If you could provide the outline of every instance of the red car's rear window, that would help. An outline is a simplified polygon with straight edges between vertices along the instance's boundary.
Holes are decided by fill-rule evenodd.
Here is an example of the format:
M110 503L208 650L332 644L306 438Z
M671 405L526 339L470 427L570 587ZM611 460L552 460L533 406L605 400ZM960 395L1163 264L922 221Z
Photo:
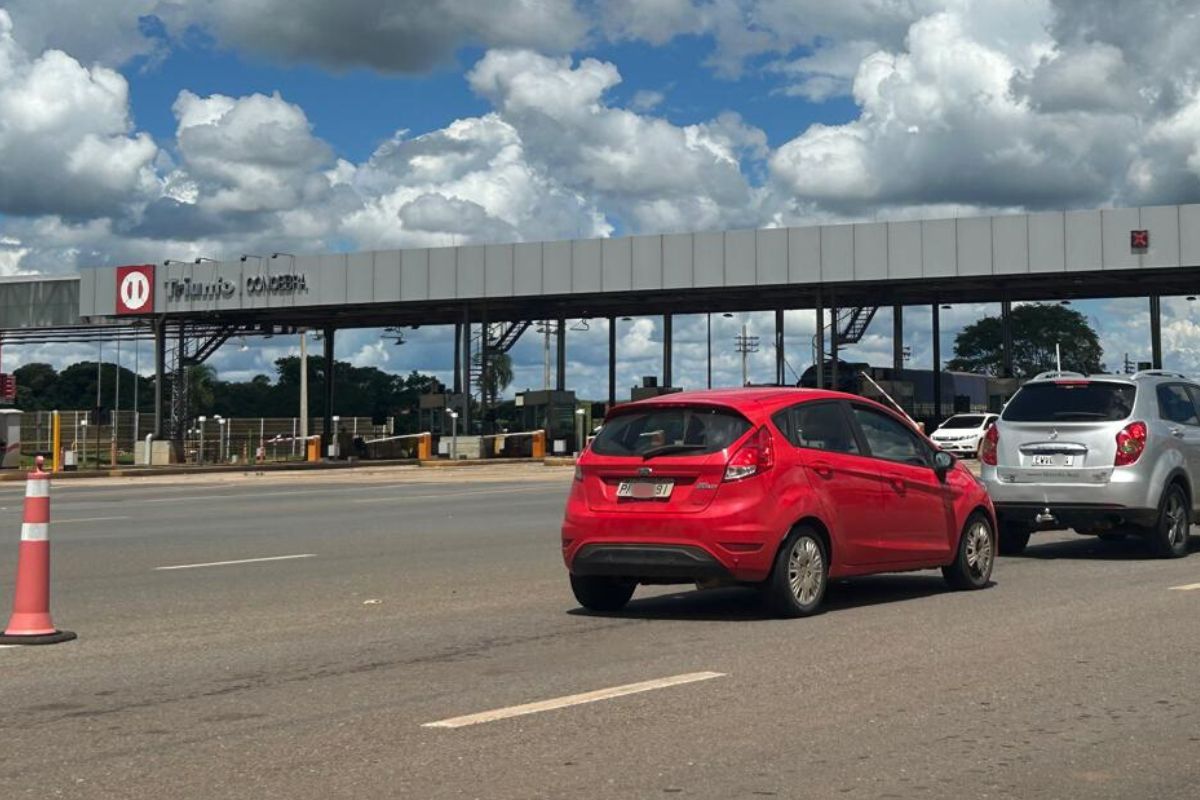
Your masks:
M751 425L744 417L730 410L706 407L677 406L656 408L622 413L607 422L592 442L591 449L596 455L641 457L651 452L663 455L694 455L718 452L728 447L749 431Z

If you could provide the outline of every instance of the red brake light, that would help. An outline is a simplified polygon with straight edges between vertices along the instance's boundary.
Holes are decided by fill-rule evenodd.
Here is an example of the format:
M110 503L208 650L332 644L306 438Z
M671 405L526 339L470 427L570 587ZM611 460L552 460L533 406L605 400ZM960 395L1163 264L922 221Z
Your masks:
M724 481L736 481L764 472L772 467L774 462L774 448L772 436L767 427L763 425L736 452L727 465L724 477Z
M997 452L999 436L998 426L994 424L988 429L980 446L979 458L982 463L986 465L993 466L997 465Z
M1132 465L1137 461L1144 450L1148 432L1146 424L1139 421L1131 423L1118 433L1116 437L1117 448L1114 465L1118 467Z

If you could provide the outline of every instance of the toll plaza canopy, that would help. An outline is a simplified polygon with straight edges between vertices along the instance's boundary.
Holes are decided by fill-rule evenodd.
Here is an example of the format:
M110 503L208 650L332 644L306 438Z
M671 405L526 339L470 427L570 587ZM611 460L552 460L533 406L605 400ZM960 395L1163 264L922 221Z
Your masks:
M80 317L94 322L141 317L173 318L211 324L273 323L294 326L339 328L594 316L817 307L1193 294L1200 285L1200 204L1186 205L657 235L618 238L391 250L343 254L247 256L230 261L160 262L143 266L84 269L78 287Z

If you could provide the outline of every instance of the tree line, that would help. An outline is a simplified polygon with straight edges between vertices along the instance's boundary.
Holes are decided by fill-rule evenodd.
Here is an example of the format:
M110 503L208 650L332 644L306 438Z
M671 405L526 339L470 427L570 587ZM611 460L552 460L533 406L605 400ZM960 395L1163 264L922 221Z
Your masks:
M101 410L133 409L135 377L138 409L153 412L155 378L138 376L126 367L117 368L113 363L102 363L98 373L96 361L74 363L58 372L51 364L33 363L16 368L17 394L14 405L23 411L88 410L97 408L97 384ZM208 364L187 369L191 414L236 417L296 417L299 413L300 381L300 359L294 355L276 360L274 378L260 373L248 381L222 381ZM333 413L343 416L370 417L379 422L394 416L400 433L416 431L419 395L445 390L437 378L414 371L406 375L391 374L374 367L357 367L341 360L334 363L335 393ZM308 360L309 415L317 418L324 414L325 369L322 359ZM169 396L173 376L167 376L163 396ZM121 395L119 404L114 401L118 383Z

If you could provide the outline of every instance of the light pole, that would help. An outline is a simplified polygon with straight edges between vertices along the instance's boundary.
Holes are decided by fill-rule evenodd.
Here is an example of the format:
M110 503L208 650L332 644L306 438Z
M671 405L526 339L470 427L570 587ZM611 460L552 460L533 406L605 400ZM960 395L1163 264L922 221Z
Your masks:
M207 420L207 416L199 416L197 420L199 424L199 437L198 456L197 461L198 465L203 465L204 461L204 432L205 424Z
M217 414L215 417L218 423L218 444L217 461L224 462L227 458L227 440L226 436L228 420Z
M581 408L577 408L574 413L576 417L577 441L577 454L582 452L584 448L584 421L585 409Z
M455 411L451 410L449 413L452 421L452 437L450 455L451 460L457 460L457 421L459 414Z
M332 456L340 458L343 455L340 451L340 442L339 431L340 415L333 415L331 418L332 429L330 433L330 439L332 452Z
M88 420L86 417L78 422L82 428L82 447L79 462L81 466L86 469L86 456L87 430Z

